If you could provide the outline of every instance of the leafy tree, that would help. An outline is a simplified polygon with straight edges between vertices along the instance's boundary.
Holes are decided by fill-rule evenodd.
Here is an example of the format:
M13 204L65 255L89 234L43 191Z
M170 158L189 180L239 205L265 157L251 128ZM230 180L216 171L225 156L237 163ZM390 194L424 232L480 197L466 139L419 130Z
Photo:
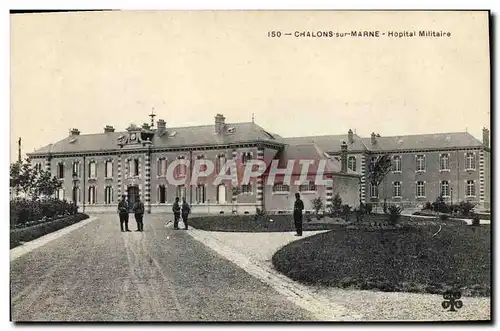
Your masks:
M342 207L342 199L339 194L338 192L332 199L331 212L332 215L336 216L341 213Z
M319 212L323 207L323 202L321 198L322 197L316 197L318 198L314 198L311 202L312 202L313 209L315 210L317 216L319 213Z
M391 169L392 165L391 156L388 154L383 154L378 156L374 164L370 164L368 175L368 179L371 185L378 188L380 184L384 179Z
M16 192L21 193L26 197L31 197L32 199L36 199L40 197L40 195L51 196L63 185L57 178L51 176L50 172L43 170L38 170L32 166L28 159L25 159L24 161L11 164L10 169L10 187L14 189Z
M31 166L30 162L27 159L22 162L18 162L11 164L10 169L10 187L15 189L16 193L22 193L26 196L31 196L33 192L34 185L37 175L37 170Z
M35 197L39 197L40 195L47 196L52 196L58 189L62 187L62 183L56 177L52 177L50 173L41 169L37 178L36 178L34 194Z

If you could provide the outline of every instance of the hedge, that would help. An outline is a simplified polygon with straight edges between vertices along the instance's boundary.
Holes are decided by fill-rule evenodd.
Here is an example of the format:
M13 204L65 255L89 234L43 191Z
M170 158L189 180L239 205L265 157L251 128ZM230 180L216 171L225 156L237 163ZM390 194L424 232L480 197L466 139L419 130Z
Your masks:
M51 221L38 224L33 226L15 229L10 230L10 247L11 249L21 244L21 242L26 242L31 241L45 235L56 231L79 222L90 217L88 215L79 213L80 214L71 215Z
M21 228L55 220L69 215L73 215L77 213L77 207L72 203L55 199L33 200L21 199L10 200L10 225L11 229Z

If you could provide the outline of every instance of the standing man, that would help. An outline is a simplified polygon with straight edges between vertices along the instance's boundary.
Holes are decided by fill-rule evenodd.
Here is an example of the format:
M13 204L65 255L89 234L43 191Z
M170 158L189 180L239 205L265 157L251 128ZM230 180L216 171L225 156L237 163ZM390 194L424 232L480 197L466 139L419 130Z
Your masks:
M126 232L131 232L128 228L128 219L129 215L128 208L128 204L126 200L126 195L122 195L122 200L119 202L118 207L118 211L119 215L121 232L128 231ZM125 231L124 229L124 223L125 225Z
M141 202L140 197L138 197L136 202L133 208L135 218L137 225L137 231L143 232L143 221L144 209L144 205L142 201Z
M181 208L179 202L179 197L176 197L175 201L173 205L172 210L174 214L174 229L178 229L178 224L180 216L181 210Z
M304 207L303 201L300 199L300 195L301 194L297 193L295 194L296 200L294 204L294 211L293 213L294 221L297 233L296 236L302 236L302 220L303 216L302 214Z
M188 228L188 216L190 213L190 207L188 203L187 202L185 197L183 197L182 210L182 218L185 226L185 230L189 229Z

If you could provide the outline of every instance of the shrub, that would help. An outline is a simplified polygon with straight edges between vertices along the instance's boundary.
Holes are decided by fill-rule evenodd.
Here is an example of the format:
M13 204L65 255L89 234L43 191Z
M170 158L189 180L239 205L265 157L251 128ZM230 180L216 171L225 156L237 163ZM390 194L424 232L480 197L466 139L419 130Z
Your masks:
M449 219L449 215L445 214L441 214L440 217L441 220L444 221L448 220Z
M395 205L392 205L388 207L389 215L389 221L391 224L395 224L399 221L403 208L400 207Z
M366 203L364 206L364 210L366 213L367 214L371 214L373 207L372 203Z
M332 204L330 208L330 214L334 216L338 216L341 212L342 204L342 200L339 194L338 193L333 197L332 202Z
M322 197L316 197L311 201L312 203L313 208L315 211L317 216L319 213L319 212L323 207L323 202L321 198Z
M20 199L10 200L10 216L11 228L16 228L25 227L63 217L69 215L77 214L77 207L72 203L56 199L34 200Z
M434 210L436 212L444 213L448 213L450 212L450 208L442 196L439 196L436 200L432 205L432 210Z
M480 219L478 215L474 215L473 217L472 224L473 225L477 226L480 225Z
M359 208L354 210L356 218L356 222L359 223L361 223L362 222L364 218L365 212L362 205L361 204Z
M343 217L347 217L349 214L351 210L351 206L350 206L346 204L344 205L342 205L342 215Z
M470 212L474 209L475 205L472 203L468 201L461 201L458 207L460 207L459 208L461 215L465 216L469 216Z
M385 199L384 198L383 206L383 210L384 214L387 214L388 212L387 200Z
M422 209L423 210L433 210L433 204L429 201L427 201L424 205Z

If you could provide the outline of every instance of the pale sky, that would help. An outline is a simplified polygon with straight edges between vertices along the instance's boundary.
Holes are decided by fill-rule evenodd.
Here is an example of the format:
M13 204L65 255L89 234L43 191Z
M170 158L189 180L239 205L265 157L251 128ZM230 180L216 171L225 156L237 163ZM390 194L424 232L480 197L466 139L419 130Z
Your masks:
M217 113L224 114L227 122L247 122L255 112L255 122L267 130L285 136L344 134L351 128L364 137L375 131L383 136L443 132L468 131L480 140L482 126L490 127L490 79L488 21L487 12L397 12L267 11L175 12L105 12L11 15L11 158L17 158L17 138L23 138L23 154L66 137L70 128L76 127L83 133L100 133L107 124L123 131L130 123L148 122L151 108L171 126L183 126L212 124ZM451 32L451 38L296 38L292 36L268 38L267 33L272 30L293 33L297 31L350 31L355 30L404 31L441 30Z

